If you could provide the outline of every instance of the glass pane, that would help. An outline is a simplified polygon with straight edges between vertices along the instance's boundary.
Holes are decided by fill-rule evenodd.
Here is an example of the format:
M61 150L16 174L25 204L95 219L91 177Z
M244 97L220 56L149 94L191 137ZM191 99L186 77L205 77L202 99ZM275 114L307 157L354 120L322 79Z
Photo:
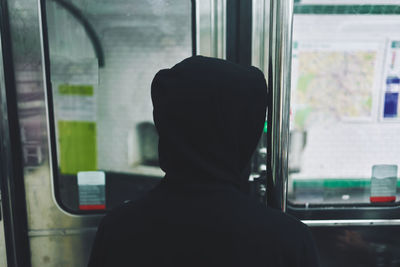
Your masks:
M46 1L52 89L58 165L58 174L56 188L62 203L68 209L79 210L112 208L126 200L132 200L142 195L155 185L163 175L158 165L158 138L152 119L152 106L150 96L151 81L158 70L171 67L179 61L191 55L192 50L191 35L191 1L183 0L176 1L169 0L159 1L149 0L139 1L127 0L109 1L87 0L67 1Z
M385 5L376 5L377 1L315 1L305 0L295 5L293 42L289 164L289 201L293 204L359 204L392 203L399 199L400 184L397 180L400 162L400 32L400 1L383 1Z

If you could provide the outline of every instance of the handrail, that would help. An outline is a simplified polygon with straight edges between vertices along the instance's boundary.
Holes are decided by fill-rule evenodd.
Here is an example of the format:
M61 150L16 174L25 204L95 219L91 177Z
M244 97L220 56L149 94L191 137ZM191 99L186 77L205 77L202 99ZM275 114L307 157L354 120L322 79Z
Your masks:
M93 27L80 10L71 3L64 0L50 0L58 4L64 8L66 10L75 18L81 23L91 42L95 51L96 56L97 56L99 67L104 67L105 65L105 59L104 52L102 47L101 42L96 32Z
M287 180L288 174L288 153L289 131L290 82L291 58L293 15L293 0L270 0L269 58L268 77L269 92L268 115L267 114L269 128L267 134L267 206L268 206L286 211Z

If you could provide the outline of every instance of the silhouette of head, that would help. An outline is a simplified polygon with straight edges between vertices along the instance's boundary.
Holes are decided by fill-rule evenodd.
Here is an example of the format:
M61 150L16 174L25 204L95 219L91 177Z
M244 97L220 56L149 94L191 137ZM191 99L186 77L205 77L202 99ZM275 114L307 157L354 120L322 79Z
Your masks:
M159 159L161 168L167 173L166 178L182 182L189 182L193 179L219 180L229 182L241 186L244 182L241 174L246 167L261 135L265 120L266 110L267 86L263 73L255 67L246 67L223 60L198 56L186 59L169 69L162 70L157 73L152 83L153 118L159 135Z

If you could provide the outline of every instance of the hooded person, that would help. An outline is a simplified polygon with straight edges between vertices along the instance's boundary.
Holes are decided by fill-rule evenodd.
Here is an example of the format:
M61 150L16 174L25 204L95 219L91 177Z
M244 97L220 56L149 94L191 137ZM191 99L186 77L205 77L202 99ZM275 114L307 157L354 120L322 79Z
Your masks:
M266 111L267 87L263 73L256 68L242 66L223 60L197 56L186 59L169 69L159 71L152 82L151 95L154 107L153 116L159 136L159 165L166 174L161 183L141 199L125 204L106 215L100 224L90 258L89 266L270 266L313 267L318 265L316 250L309 229L296 219L275 210L267 208L246 194L248 178L244 173L261 135L265 120Z

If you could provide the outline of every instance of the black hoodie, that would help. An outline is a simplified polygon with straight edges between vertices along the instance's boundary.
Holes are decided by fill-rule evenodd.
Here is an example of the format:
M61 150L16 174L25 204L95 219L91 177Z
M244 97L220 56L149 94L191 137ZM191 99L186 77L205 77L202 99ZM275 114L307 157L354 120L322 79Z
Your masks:
M278 211L269 209L258 203L243 192L248 178L243 173L260 137L265 120L267 88L263 73L254 67L245 67L222 60L196 56L184 60L170 69L161 70L154 78L151 92L154 109L153 114L156 127L159 134L159 158L161 167L167 174L160 184L142 199L125 205L109 213L101 222L92 251L89 266L260 266L318 266L316 251L310 232L306 226L297 220Z

